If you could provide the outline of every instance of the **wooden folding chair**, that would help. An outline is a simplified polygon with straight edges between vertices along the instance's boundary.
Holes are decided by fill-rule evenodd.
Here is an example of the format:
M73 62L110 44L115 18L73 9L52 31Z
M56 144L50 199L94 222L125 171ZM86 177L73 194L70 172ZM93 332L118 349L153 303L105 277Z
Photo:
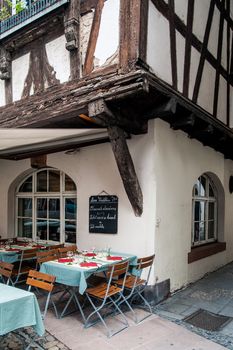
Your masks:
M64 247L64 243L60 244L57 244L48 246L48 250L58 249L59 248L63 248Z
M40 267L42 263L58 259L59 255L58 253L58 249L50 249L52 250L38 251L37 250L36 257L37 255L37 260L36 269L40 268Z
M42 312L42 318L44 319L46 315L50 301L53 307L57 318L58 318L58 314L56 306L51 297L51 294L53 290L56 277L55 276L39 272L35 270L30 270L28 274L28 279L27 277L26 283L29 287L28 286L28 291L31 291L31 288L34 287L38 290L44 290L42 291L48 292L45 304L44 309Z
M6 262L0 261L0 277L3 283L7 284L8 285L11 280L12 271L14 267L14 265Z
M20 283L25 282L27 274L28 274L29 270L30 270L36 267L36 257L37 249L27 249L18 253L19 260L18 262L14 264L14 268L12 272L12 276L11 280L14 287L17 283ZM21 280L20 278L22 277L25 276L25 279Z
M124 291L127 291L128 294L124 293L124 298L119 304L119 305L125 302L134 315L134 320L136 324L148 317L152 314L152 309L149 303L143 295L144 292L148 284L149 279L152 267L154 261L155 255L150 256L137 259L137 263L134 267L134 274L127 274L126 278L122 278L115 282L119 286L124 286ZM134 306L140 307L145 306L149 309L149 314L139 320L135 311L132 306L133 302L137 298L142 301L143 301L143 305L138 303ZM141 276L142 273L144 273L146 279L142 279Z
M92 323L90 320L94 315L97 315L104 326L106 328L108 337L110 337L117 333L118 333L129 326L128 322L125 316L119 307L119 300L124 299L122 292L124 288L124 283L120 286L116 286L115 283L113 284L114 279L120 277L118 276L124 275L124 279L128 270L129 261L125 261L127 262L123 262L111 265L106 272L106 276L107 280L99 284L94 287L88 288L85 293L88 299L94 310L94 311L89 314L84 325L85 329L95 324L99 319L95 319ZM117 311L121 314L123 321L123 327L114 332L111 332L104 319L106 316L113 315ZM106 307L111 307L114 306L114 310L110 313L101 315L101 311ZM98 301L100 304L97 306Z
M77 250L77 245L69 245L71 246L61 247L63 248L58 248L59 257L62 258L67 257L67 253L68 251L72 251L74 254Z

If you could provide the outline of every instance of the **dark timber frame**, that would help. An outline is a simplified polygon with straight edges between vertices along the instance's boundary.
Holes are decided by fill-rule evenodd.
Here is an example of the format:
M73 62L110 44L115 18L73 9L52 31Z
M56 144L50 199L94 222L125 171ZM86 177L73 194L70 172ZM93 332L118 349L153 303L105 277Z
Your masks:
M193 32L193 24L195 0L188 0L187 25L175 14L175 0L152 0L153 5L169 22L171 57L172 86L170 86L151 73L146 63L148 15L149 0L120 0L120 23L119 62L94 71L94 54L98 37L104 0L70 0L69 6L65 6L54 11L52 15L42 18L35 24L31 24L22 31L4 39L0 44L0 76L5 79L7 105L0 108L0 128L44 127L55 128L108 128L108 136L126 192L136 215L141 215L143 210L143 200L142 193L126 140L128 134L142 134L147 132L148 119L160 118L168 122L173 129L181 129L193 138L223 153L225 157L233 160L233 134L230 128L230 88L233 84L233 37L230 41L233 23L230 16L231 6L230 0L210 0L209 11L203 41L202 43ZM70 81L62 84L56 79L47 59L44 47L47 42L65 33L66 47L70 54L71 70ZM30 69L22 99L12 104L11 60L18 57L19 53L31 52ZM200 88L205 62L209 63L215 70L215 84L213 113L210 114L197 105ZM93 10L95 11L84 64L82 68L80 60L80 40L79 35L80 17ZM181 94L177 90L177 60L176 35L178 31L185 40L184 73L183 90ZM227 81L227 126L217 119L220 78L221 76ZM208 49L208 44L213 16L216 9L220 12L217 58ZM200 54L200 59L192 99L187 99L190 81L191 48L195 48ZM227 68L221 64L224 20L227 24ZM35 86L35 95L29 96L32 80ZM44 88L42 76L49 82L49 89ZM13 159L20 159L30 156L30 154L23 154ZM39 66L43 74L39 77L36 73ZM38 149L31 156L43 155ZM54 147L46 153L62 150ZM69 149L74 146L68 144L61 149Z

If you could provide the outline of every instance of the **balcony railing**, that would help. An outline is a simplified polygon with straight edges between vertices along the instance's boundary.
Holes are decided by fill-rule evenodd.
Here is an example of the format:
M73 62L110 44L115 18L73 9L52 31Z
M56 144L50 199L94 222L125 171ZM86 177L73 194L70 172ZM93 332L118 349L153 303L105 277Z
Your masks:
M16 14L15 14L4 20L0 22L0 39L4 38L12 33L28 24L42 16L65 4L69 2L69 0L28 0L25 9Z

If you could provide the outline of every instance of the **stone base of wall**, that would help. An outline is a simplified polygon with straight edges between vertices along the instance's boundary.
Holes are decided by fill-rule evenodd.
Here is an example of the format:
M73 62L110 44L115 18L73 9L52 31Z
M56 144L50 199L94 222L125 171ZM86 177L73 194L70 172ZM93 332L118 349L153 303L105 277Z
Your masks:
M170 279L166 279L168 280L165 280L152 286L147 286L147 287L144 293L146 298L151 304L151 305L155 305L159 303L168 297L170 293Z

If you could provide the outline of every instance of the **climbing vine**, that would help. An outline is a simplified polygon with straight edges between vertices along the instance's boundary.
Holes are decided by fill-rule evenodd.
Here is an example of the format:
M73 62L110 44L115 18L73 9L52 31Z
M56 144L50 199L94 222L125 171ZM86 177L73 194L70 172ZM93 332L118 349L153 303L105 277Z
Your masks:
M2 21L6 19L12 15L12 13L16 13L17 14L23 10L24 10L26 6L25 5L25 1L23 0L16 0L15 4L12 4L12 0L5 0L5 4L7 4L1 8L0 11L0 21Z

